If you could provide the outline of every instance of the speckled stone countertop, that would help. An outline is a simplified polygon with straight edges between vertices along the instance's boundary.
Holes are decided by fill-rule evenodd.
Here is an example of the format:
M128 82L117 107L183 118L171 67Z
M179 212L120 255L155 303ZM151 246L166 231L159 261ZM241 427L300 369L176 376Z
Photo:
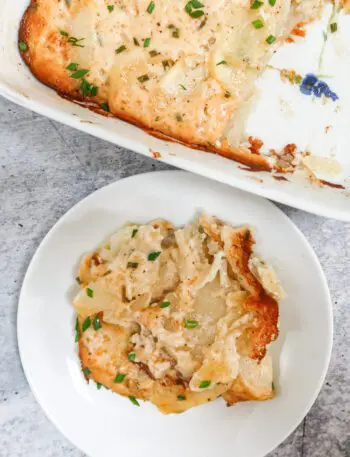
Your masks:
M118 147L32 113L0 98L0 285L0 457L83 457L82 453L67 441L48 420L34 398L23 373L17 348L16 325L17 304L22 280L31 258L46 233L67 210L84 197L100 187L127 176L149 171L171 168L166 165ZM327 276L333 300L335 323L335 335L332 359L326 382L315 404L305 419L295 432L268 457L350 457L350 224L325 219L281 205L282 210L291 218L307 237L319 257Z

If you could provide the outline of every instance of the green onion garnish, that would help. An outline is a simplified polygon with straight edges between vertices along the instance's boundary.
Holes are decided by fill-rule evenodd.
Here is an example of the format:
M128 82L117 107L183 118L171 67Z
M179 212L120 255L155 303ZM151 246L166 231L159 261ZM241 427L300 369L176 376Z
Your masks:
M141 406L140 405L135 396L130 396L128 397L131 402L135 405L137 406Z
M160 308L166 308L170 306L170 302L168 301L164 301L160 304Z
M183 84L179 84L179 85L183 90L187 90L187 89Z
M330 29L331 33L335 33L338 29L338 27L337 23L331 23L330 25Z
M136 46L140 46L139 41L138 42L137 38L133 37L133 41Z
M70 75L71 78L75 79L79 79L85 76L89 71L88 69L81 69L77 71Z
M134 228L132 232L131 238L134 238L136 235L138 231L138 229Z
M268 0L268 1L271 7L272 5L272 7L275 6L276 2L276 1L277 0Z
M78 64L76 63L71 63L65 68L70 71L74 71L77 70Z
M129 354L128 352L128 360L131 361L135 361L136 357L136 354L134 352L130 352Z
M154 251L149 253L147 258L149 261L153 261L157 259L160 256L161 252L159 251Z
M91 325L91 319L89 315L83 322L82 327L82 331L85 332Z
M175 29L174 29L172 33L172 37L177 38L181 37L180 36L180 32L178 28L177 28Z
M128 262L127 264L127 268L137 269L135 268L137 268L139 264L136 262Z
M116 383L122 383L126 376L126 374L119 373L115 378L114 381Z
M108 103L104 102L105 103L101 103L101 105L100 105L103 110L107 112L108 112L110 111Z
M223 60L221 61L216 64L216 66L223 65L227 65L227 61Z
M76 318L75 331L75 342L78 342L80 337L80 333L79 322L78 317Z
M253 21L252 20L252 24L255 29L259 29L264 27L264 24L262 20L261 19L257 19Z
M276 40L276 37L272 35L269 35L266 40L266 41L269 45L273 44Z
M28 50L28 45L27 43L23 41L19 41L18 45L20 50L24 52Z
M150 14L154 11L155 7L155 3L152 1L151 1L148 6L146 11Z
M101 322L99 316L96 315L93 321L93 327L95 331L99 330L101 327Z
M186 397L182 395L178 395L177 398L179 401L183 401L186 400Z
M84 375L87 376L91 374L91 370L87 367L86 366L83 370Z
M263 4L263 2L259 0L254 0L252 4L251 5L251 9L259 9Z
M97 389L100 390L102 386L102 384L97 382L96 385Z
M62 30L60 30L60 32L61 36L68 37L69 35L66 31Z
M116 52L114 53L118 54L126 50L127 49L125 45L122 45L114 51Z
M149 37L145 39L144 38L144 42L143 47L145 48L149 47L151 42L151 38Z
M194 11L191 11L193 12L189 13L192 18L198 18L203 16L204 15L204 11L202 10L198 10Z
M86 290L87 296L90 296L88 297L93 298L94 293L92 289L91 288L87 288Z
M71 46L84 47L84 45L80 44L81 41L85 39L86 38L81 38L79 39L75 37L69 37L67 41L69 41L67 42L73 45Z
M194 320L186 320L184 323L184 327L188 329L192 329L198 326L199 325L198 321Z
M199 386L201 388L206 388L210 386L211 382L210 380L205 380L201 381L201 382Z
M112 12L114 9L114 5L107 5L107 8L109 12Z

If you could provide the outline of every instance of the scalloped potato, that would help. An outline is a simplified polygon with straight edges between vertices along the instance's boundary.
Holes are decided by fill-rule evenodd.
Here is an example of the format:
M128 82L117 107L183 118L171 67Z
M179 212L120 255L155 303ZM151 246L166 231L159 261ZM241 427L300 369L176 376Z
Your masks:
M113 115L142 127L156 136L175 140L200 149L212 151L262 169L271 169L268 160L241 147L244 119L249 109L242 109L251 98L256 80L265 68L276 47L283 42L297 23L309 21L318 16L325 0L208 0L201 2L194 0L135 0L127 2L123 0L32 0L22 20L19 36L22 55L36 77L65 96L105 114Z
M122 228L108 239L100 248L85 256L81 262L79 272L80 292L75 296L73 304L78 314L77 329L81 362L86 376L137 403L137 398L151 401L164 413L182 412L194 406L223 396L229 405L244 400L265 400L273 397L273 376L271 360L266 347L278 337L278 302L283 296L283 291L272 269L253 253L254 238L249 227L232 227L216 218L203 215L192 223L177 229L167 221L159 220L143 225L129 225Z

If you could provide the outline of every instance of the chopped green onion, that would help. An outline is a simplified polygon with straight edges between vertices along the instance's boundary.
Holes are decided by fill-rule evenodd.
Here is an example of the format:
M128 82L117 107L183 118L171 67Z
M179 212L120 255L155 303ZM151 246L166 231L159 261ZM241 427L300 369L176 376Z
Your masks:
M183 401L186 400L186 397L182 395L178 395L177 398L179 401Z
M107 5L107 8L109 12L112 12L114 9L114 5Z
M135 269L137 268L139 264L136 262L128 262L127 264L127 268L131 268Z
M69 35L66 31L62 30L60 30L60 32L61 36L68 37Z
M216 64L216 66L223 65L227 65L227 61L223 60L221 61Z
M77 71L70 75L71 78L75 79L79 79L85 76L89 71L88 69L81 69Z
M138 231L138 229L134 228L132 232L132 234L131 238L134 238L136 235Z
M130 396L128 397L131 402L136 406L140 406L140 405L135 396Z
M131 361L135 361L136 357L136 354L133 352L129 352L128 355L128 360Z
M258 0L254 0L252 4L251 5L251 9L258 9L264 4L263 1Z
M88 95L96 96L97 94L98 88L92 84L90 84L87 80L83 79L82 78L80 85L80 90L84 98L85 97Z
M84 375L87 376L91 374L91 370L87 367L86 366L83 370Z
M193 12L189 13L191 17L196 19L197 18L202 17L204 15L204 11L202 10L197 10L195 11L191 11Z
M275 6L276 2L276 1L277 0L268 0L268 1L271 7L272 5L272 7Z
M105 103L101 103L101 105L100 105L103 110L107 112L108 112L110 111L108 103L104 102Z
M276 37L272 35L269 35L266 40L266 41L269 45L273 44L276 40Z
M91 288L87 288L86 291L87 295L91 298L93 298L94 293L92 289Z
M198 321L194 320L186 320L184 323L184 327L188 329L192 329L198 326L199 325Z
M148 75L149 74L144 74L137 78L140 83L142 83L148 81L150 79Z
M200 1L196 0L190 0L185 6L185 11L193 18L198 18L204 15L204 11L199 9L200 8L204 7L204 6Z
M93 321L93 327L95 331L99 330L101 327L101 322L99 316L96 315Z
M140 46L139 41L138 42L137 38L133 37L133 41L136 46Z
M183 90L187 90L187 89L183 84L179 84L179 85Z
M126 50L127 49L125 45L122 45L114 51L116 52L114 53L118 54Z
M149 47L151 42L151 38L149 37L144 40L144 44L143 47L145 48Z
M210 386L211 382L210 380L204 380L203 382L202 380L199 386L201 388L206 388Z
M196 9L204 7L204 3L203 5L200 1L196 0L193 0L190 2L193 8Z
M23 41L19 41L19 44L18 45L20 50L24 52L28 50L28 45L27 43Z
M83 322L82 327L82 331L85 332L91 325L91 319L89 315Z
M160 304L160 308L166 308L170 306L170 302L168 301L164 301Z
M150 14L154 11L155 7L155 3L152 1L151 1L148 6L146 11Z
M69 41L67 42L73 45L71 46L84 47L84 45L80 44L80 41L84 40L86 38L81 38L79 39L75 37L69 37L67 41Z
M337 23L331 23L330 25L330 29L331 33L335 33L338 29L338 27Z
M159 251L154 251L149 253L147 258L149 261L153 261L157 259L160 256L161 252Z
M119 373L115 378L114 381L116 383L122 383L126 376L126 374Z
M80 333L79 322L78 317L76 318L75 331L75 342L78 342L80 337Z
M65 68L70 71L74 71L77 70L78 64L76 63L71 63Z
M180 36L180 32L178 28L177 28L175 29L174 29L172 33L172 37L177 38L181 37Z
M264 24L262 20L261 19L257 19L253 21L252 20L252 24L255 29L259 29L264 27Z
M272 384L272 390L275 390L275 386L273 381Z
M100 390L102 386L102 384L97 382L96 385L97 389Z

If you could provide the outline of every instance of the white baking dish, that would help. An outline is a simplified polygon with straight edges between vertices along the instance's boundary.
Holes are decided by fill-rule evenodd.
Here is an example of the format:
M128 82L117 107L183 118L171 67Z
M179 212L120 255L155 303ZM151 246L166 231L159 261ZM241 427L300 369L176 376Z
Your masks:
M288 143L296 143L301 150L309 149L313 153L327 158L341 166L336 174L328 170L319 177L344 185L344 189L314 186L301 172L287 175L288 181L275 179L270 173L246 171L241 165L216 155L190 149L181 145L153 138L140 129L117 119L106 118L61 98L53 91L43 85L34 78L22 61L17 49L17 33L20 20L29 0L2 0L0 6L0 94L12 101L41 114L116 144L151 157L154 150L162 155L158 160L298 208L328 217L350 221L350 154L348 146L350 142L350 92L346 86L350 78L350 16L341 15L338 19L338 32L329 35L323 59L325 68L332 78L326 80L338 94L340 98L339 102L323 104L320 99L311 100L291 84L282 82L278 71L269 69L258 83L260 94L253 113L248 120L247 133L263 139L266 146L277 149ZM324 39L322 34L331 13L330 5L321 22L310 25L306 39L297 44L284 45L274 57L272 64L279 68L292 68L303 75L310 72L317 73L320 50Z

